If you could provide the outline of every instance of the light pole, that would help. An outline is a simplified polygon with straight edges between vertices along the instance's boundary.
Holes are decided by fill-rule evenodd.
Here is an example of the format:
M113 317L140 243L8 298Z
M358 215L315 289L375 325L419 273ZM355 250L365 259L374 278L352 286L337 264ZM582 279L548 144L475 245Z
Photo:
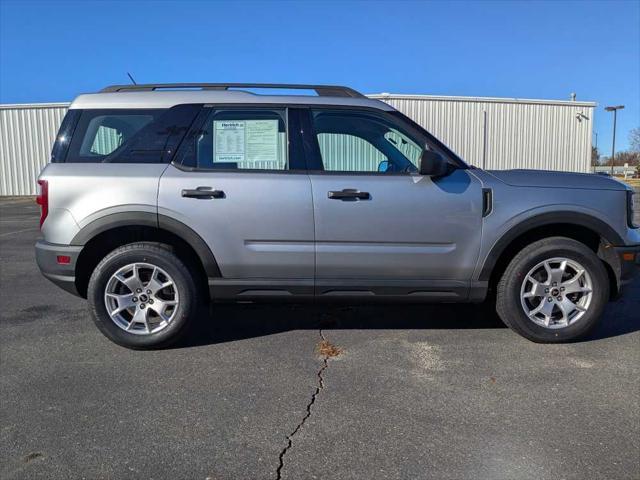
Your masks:
M617 116L617 110L624 109L624 105L620 105L616 106L611 106L605 107L605 111L612 111L614 115L613 132L612 148L611 163L611 174L613 177L614 173L615 149L616 124Z
M593 170L595 173L596 169L596 165L597 164L599 164L599 158L598 141L598 134L597 132L593 132L593 133L595 136L595 147L596 153L598 156L596 159L596 162L597 163L593 165Z

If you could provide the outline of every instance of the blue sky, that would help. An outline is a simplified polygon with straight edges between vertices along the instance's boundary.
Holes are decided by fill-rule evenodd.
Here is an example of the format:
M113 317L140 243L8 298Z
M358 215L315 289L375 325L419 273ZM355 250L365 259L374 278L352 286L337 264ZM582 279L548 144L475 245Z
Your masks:
M604 153L610 152L612 120L602 107L612 104L626 104L618 119L618 146L626 149L628 130L640 125L640 1L552 2L440 2L436 1L390 2L315 2L97 1L22 1L0 0L0 103L67 101L80 93L94 91L108 84L129 82L125 72L131 71L138 82L237 81L346 84L366 93L388 92L451 95L565 99L574 91L580 99L598 102L594 129L599 135L599 145Z

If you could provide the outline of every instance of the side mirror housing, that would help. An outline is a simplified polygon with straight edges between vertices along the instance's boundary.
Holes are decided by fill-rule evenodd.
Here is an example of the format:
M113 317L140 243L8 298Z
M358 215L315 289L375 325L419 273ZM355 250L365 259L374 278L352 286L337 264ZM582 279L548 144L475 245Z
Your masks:
M448 163L441 155L433 151L424 149L420 159L420 174L422 175L434 177L440 177L448 174L449 170Z

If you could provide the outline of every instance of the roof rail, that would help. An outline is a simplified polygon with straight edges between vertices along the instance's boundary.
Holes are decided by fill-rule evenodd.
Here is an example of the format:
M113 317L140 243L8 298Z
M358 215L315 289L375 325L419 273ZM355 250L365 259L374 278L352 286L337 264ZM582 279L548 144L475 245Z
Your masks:
M189 89L214 90L228 90L231 88L248 88L299 89L314 90L318 96L366 98L364 95L348 87L343 86L325 85L287 84L245 83L166 83L164 84L147 84L125 85L115 85L109 86L101 90L100 93L115 92L147 91Z

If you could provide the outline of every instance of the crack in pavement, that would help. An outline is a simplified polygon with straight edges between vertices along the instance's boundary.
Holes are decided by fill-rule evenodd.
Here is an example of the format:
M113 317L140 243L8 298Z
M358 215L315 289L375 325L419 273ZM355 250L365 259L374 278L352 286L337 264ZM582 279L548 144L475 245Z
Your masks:
M317 371L318 385L315 391L312 395L310 401L307 405L306 410L306 414L292 432L286 437L287 441L287 445L282 450L279 455L279 464L276 473L276 480L281 480L282 476L282 472L284 465L284 458L286 454L292 446L292 439L302 427L311 415L311 410L320 392L324 387L324 382L323 373L328 367L328 360L330 357L338 354L340 350L336 349L334 355L329 352L324 352L323 357L323 362L321 368ZM321 344L325 344L330 345L326 339L321 328L319 332L321 339Z

